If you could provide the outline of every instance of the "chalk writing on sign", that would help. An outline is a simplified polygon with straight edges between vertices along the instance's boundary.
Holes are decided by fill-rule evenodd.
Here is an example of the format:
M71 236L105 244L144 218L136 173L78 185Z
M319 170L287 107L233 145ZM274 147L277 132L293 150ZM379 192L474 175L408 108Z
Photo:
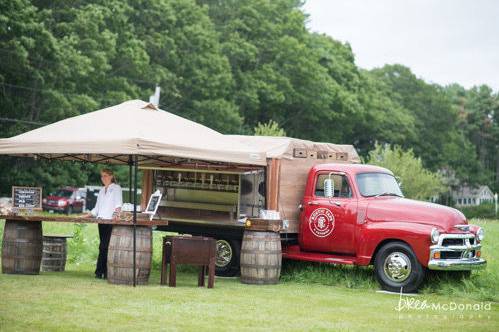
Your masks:
M12 197L13 207L24 209L42 209L42 187L28 187L12 186Z

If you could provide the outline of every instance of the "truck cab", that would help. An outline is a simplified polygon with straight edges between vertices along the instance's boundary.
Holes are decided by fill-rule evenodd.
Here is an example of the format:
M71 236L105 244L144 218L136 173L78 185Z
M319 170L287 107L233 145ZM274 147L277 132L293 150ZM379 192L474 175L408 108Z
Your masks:
M424 278L426 269L460 271L468 271L484 267L487 263L481 256L481 244L484 234L479 226L469 225L464 215L458 210L444 206L405 198L392 172L387 169L375 166L356 164L319 164L310 169L303 199L300 205L300 221L298 237L298 244L283 246L283 258L337 264L374 265L376 279L385 290L412 292L417 290Z

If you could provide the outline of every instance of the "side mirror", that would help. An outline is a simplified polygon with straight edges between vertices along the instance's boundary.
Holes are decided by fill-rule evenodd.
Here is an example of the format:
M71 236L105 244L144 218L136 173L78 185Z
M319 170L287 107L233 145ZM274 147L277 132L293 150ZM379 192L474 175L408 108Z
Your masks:
M326 198L332 198L334 195L334 184L331 178L329 178L324 180L324 194Z
M400 177L396 176L395 178L397 183L400 189L402 186L402 181Z

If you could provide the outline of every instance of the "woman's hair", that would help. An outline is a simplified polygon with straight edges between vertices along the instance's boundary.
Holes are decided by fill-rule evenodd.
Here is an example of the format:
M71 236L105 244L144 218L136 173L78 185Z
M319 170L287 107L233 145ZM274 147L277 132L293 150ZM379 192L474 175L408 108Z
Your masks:
M111 169L107 168L103 168L102 170L101 168L101 173L104 173L112 177L111 181L112 183L116 183L116 179L114 175L114 173Z

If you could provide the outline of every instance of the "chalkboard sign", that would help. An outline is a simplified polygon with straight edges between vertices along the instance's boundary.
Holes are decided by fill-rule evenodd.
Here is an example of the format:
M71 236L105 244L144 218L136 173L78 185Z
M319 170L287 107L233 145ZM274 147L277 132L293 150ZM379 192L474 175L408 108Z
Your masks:
M158 196L151 196L151 200L148 206L147 212L154 212L155 209L158 204L160 197Z
M21 209L25 209L42 210L42 187L28 187L12 186L12 197L13 207Z
M151 196L149 200L148 204L145 211L146 214L149 214L151 221L158 208L159 204L161 200L162 195L160 191L158 190L156 190Z

